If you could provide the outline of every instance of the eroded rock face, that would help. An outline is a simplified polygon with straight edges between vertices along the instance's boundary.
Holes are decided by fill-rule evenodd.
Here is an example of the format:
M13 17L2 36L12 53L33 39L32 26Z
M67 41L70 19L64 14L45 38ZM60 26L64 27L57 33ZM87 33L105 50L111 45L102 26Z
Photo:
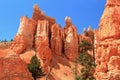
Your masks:
M31 59L36 53L34 50L29 50L20 55L20 58L25 62L28 64L30 63Z
M92 30L92 29L89 25L88 30L88 36L92 41L93 43L94 39L94 30Z
M49 31L49 24L47 20L39 20L37 25L37 29L36 33L35 44L37 50L39 48L37 47L48 46L49 46L49 39L48 35Z
M65 17L67 18L65 19L66 25L64 29L64 48L66 57L72 61L76 60L75 59L78 55L78 39L76 27L74 25L73 26L69 17Z
M101 39L99 40L103 40L109 38L119 38L120 36L120 27L119 29L120 23L120 1L118 0L107 0L106 6L100 21L98 35L100 36L97 36Z
M30 19L26 18L28 17L23 16L22 18L21 16L20 22L20 26L16 35L14 39L14 41L10 48L11 49L17 54L19 54L23 52L27 47L31 47L30 48L33 46L34 36L36 28L36 22L34 20Z
M46 70L47 73L49 71L47 69L50 64L52 57L51 49L49 47L49 36L48 38L49 32L49 24L47 20L39 20L38 22L36 36L35 40L35 44L37 52L43 63L43 65Z
M15 54L19 54L20 58L27 63L29 63L31 58L36 54L41 61L42 64L41 64L45 71L48 73L52 70L51 67L54 67L54 70L52 71L56 71L52 74L53 73L49 73L52 75L50 79L56 78L53 80L63 80L70 79L70 75L74 76L74 73L70 72L71 68L69 68L74 66L68 63L75 60L75 59L78 55L78 36L76 28L72 23L70 17L66 17L65 22L66 24L64 29L61 28L60 25L57 24L54 18L46 16L44 12L40 10L40 8L36 5L34 6L34 10L32 18L30 19L26 17L21 17L20 24L20 26L12 44L10 48L13 53L10 55ZM61 72L59 76L59 74L56 75L55 73L59 71L60 72ZM56 62L55 57L58 56L59 58ZM66 59L65 62L64 61L59 59ZM60 75L63 75L64 76L62 79ZM71 80L73 80L74 77L71 77ZM64 52L66 54L61 54ZM69 59L67 59L65 58L67 57ZM63 57L65 55L66 57ZM64 68L64 69L62 68L63 66ZM65 73L63 72L66 71ZM23 80L25 79L20 79ZM6 55L8 55L7 53ZM5 56L4 54L3 56ZM67 69L66 67L67 65ZM54 77L55 76L57 77ZM67 78L64 78L65 77Z
M32 19L36 21L37 22L39 20L48 20L49 21L49 25L52 26L52 24L55 24L56 22L54 18L44 15L46 14L42 11L41 11L38 5L34 5L33 9L34 8L33 16L32 14Z
M79 34L81 35L78 35L78 39L79 45L82 40L83 40L87 41L92 44L93 44L94 38L94 30L92 30L92 29L89 25L88 29L87 31L85 27L83 30L83 35Z
M120 0L107 0L107 4L105 5L110 6L120 6Z
M108 69L111 70L117 69L115 70L120 70L120 63L119 65L120 60L120 56L112 56L109 61L108 65Z
M36 21L40 20L41 16L41 11L39 7L37 6L39 5L34 5L33 7L34 11L32 17L32 19Z
M6 57L2 58L4 57L0 58L0 80L33 80L31 73L29 72L27 68L27 64L23 61L21 60L19 56L15 55L11 55L13 56Z
M97 80L120 80L120 67L119 63L120 57L120 38L119 40L120 34L120 28L119 30L120 24L120 1L118 0L107 0L106 6L100 22L99 29L95 34L96 36L95 41L95 45L96 49L95 47L96 54L95 55L97 67L96 68L96 73L95 73Z
M51 41L50 39L51 43L51 47L52 53L54 53L61 56L62 54L63 42L62 38L63 40L63 32L61 27L59 26L61 25L55 24L53 26L52 24L51 31Z
M112 71L112 74L116 71L116 74L120 74L118 73L117 72L119 72L120 68L119 69L120 66L118 62L119 61L120 53L119 49L120 45L118 44L120 44L120 40L108 39L104 41L103 41L98 44L96 44L96 56L95 54L97 66L96 69L96 74L97 80L102 80L103 79L104 80L104 78L102 74L104 74L106 78L105 80L109 80L109 77L110 79L113 75L110 75ZM115 80L119 80L120 78L119 79L115 79ZM110 80L112 80L111 78Z
M38 50L38 55L41 60L42 64L43 62L43 67L47 74L49 71L49 67L51 63L52 59L52 54L51 50L48 46L44 46L38 49L39 51Z

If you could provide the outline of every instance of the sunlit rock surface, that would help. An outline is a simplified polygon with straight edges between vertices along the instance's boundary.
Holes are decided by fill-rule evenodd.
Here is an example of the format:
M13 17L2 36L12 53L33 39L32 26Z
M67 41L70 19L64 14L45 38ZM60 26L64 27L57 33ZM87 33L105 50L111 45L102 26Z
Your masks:
M31 73L29 72L27 68L27 64L23 61L22 61L18 55L11 55L13 56L6 57L2 58L4 57L0 57L0 80L33 80Z
M78 36L76 27L72 24L70 17L66 17L65 20L66 26L65 24L64 31L64 46L65 54L69 60L70 58L71 62L72 60L73 62L78 55Z
M120 27L119 29L120 25L120 0L107 0L107 2L102 16L100 21L99 28L95 33L95 53L96 53L95 55L97 67L96 68L96 73L95 73L97 80L120 80L120 62L119 64L120 58Z
M54 55L54 53L61 56L62 55L63 47L63 31L60 25L56 24L54 24L53 26L52 24L51 31L51 40L50 38L51 44L50 42L52 52Z

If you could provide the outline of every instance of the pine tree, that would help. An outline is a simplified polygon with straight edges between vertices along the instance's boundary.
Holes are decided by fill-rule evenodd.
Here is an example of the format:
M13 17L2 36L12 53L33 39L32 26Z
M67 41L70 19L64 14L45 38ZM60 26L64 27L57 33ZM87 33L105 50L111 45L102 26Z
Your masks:
M87 52L87 50L93 49L92 48L93 45L90 43L84 40L82 42L81 40L80 46L82 49L76 61L77 63L83 66L83 69L82 67L80 75L77 75L75 79L78 80L95 80L95 78L93 74L94 74L95 65L94 62L93 56L89 55Z
M35 78L39 78L45 75L40 64L40 62L36 55L32 57L30 63L29 65L28 63L28 68L30 72L31 72L34 79L35 80L37 79Z

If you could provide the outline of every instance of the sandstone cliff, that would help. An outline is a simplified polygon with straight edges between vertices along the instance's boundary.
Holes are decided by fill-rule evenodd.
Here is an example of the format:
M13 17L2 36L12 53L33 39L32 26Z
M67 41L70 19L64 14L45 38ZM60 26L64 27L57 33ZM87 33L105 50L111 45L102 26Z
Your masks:
M115 39L120 37L120 29L118 28L120 25L120 1L118 0L107 0L107 2L102 16L100 22L99 27L98 31L99 29L98 34L98 36L96 36L100 38L100 40L104 40L108 38L114 38Z
M120 27L119 29L120 25L120 0L107 0L106 6L100 21L99 28L95 33L96 37L95 35L95 48L96 46L95 50L96 56L95 55L97 67L96 68L96 75L95 73L97 80L120 80L120 62L119 64L120 56L120 49L119 51L120 43Z

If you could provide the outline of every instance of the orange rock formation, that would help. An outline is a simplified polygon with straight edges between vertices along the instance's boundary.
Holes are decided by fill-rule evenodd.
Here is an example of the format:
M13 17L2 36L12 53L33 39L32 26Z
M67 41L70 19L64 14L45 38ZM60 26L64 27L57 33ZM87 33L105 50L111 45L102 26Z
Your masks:
M76 28L72 23L70 17L66 17L65 20L66 24L64 30L64 46L65 54L69 60L70 59L72 61L76 60L75 59L78 55L78 37Z
M5 51L0 50L0 52L5 53L1 55L0 54L0 58L2 57L6 57L11 58L11 55L18 55L21 59L27 63L29 63L32 56L33 56L36 54L40 60L43 67L47 74L50 74L45 78L48 78L50 80L74 80L75 76L74 71L71 70L74 69L74 62L73 62L78 55L78 44L79 44L81 40L86 40L90 42L92 42L92 39L94 35L93 31L92 31L90 27L88 30L87 35L78 35L76 27L73 25L71 20L70 17L66 17L65 20L66 25L65 26L63 30L60 25L57 24L54 18L46 16L45 13L44 14L36 4L34 7L34 10L32 18L30 19L24 16L20 18L20 25L17 33L14 38L14 40L12 44L9 49L3 50ZM16 64L16 66L22 65L21 64ZM18 63L20 63L22 62L18 60ZM19 80L25 80L20 78L19 78ZM26 69L27 68L23 66L23 68L24 68ZM0 69L4 69L2 68L0 67ZM22 69L21 66L20 69ZM26 74L28 73L26 72L25 72ZM1 76L0 78L1 80ZM14 79L13 77L12 79Z
M78 54L79 48L78 50L78 45L81 41L82 40L86 40L92 43L94 43L95 47L95 58L97 66L96 68L95 75L97 80L120 80L120 27L120 0L107 0L106 3L105 9L101 18L99 26L99 29L95 31L95 38L94 36L94 32L89 26L88 31L84 28L84 33L83 35L79 35L78 36L76 27L72 24L70 17L66 17L65 20L66 25L65 26L63 30L60 25L57 24L54 18L46 16L40 9L37 5L34 6L34 10L32 18L30 19L24 16L20 18L20 26L12 44L9 49L0 49L0 54L1 52L0 59L0 72L2 72L2 74L0 74L0 80L4 79L8 79L13 80L13 79L22 80L32 80L31 76L27 70L25 63L21 60L21 59L28 63L33 55L37 54L38 57L41 61L42 65L47 73L50 74L46 77L50 80L74 80L74 73L72 70L74 67L74 63L71 61L74 61ZM13 65L16 69L13 70ZM17 70L22 68L22 71ZM10 72L7 73L6 70ZM24 76L21 75L24 73ZM14 55L18 55L17 57ZM40 79L44 80L44 78ZM15 63L15 65L12 64ZM15 56L10 56L13 55Z
M52 53L54 53L61 56L62 55L63 47L63 31L60 25L56 24L55 24L51 26L51 40L50 41L52 42L50 42Z
M15 53L19 54L23 52L26 48L30 47L31 48L33 46L34 36L36 28L36 22L34 20L30 19L26 18L28 17L23 16L22 18L21 16L20 22L20 26L16 35L14 39L14 41L11 47L10 47Z
M95 55L97 66L96 71L95 75L96 75L97 80L120 80L120 62L119 64L120 58L120 48L119 50L120 46L120 27L119 29L120 25L120 0L107 0L107 2L105 8L105 9L101 18L98 31L96 31L95 36L96 34L95 39L95 45L96 57Z

